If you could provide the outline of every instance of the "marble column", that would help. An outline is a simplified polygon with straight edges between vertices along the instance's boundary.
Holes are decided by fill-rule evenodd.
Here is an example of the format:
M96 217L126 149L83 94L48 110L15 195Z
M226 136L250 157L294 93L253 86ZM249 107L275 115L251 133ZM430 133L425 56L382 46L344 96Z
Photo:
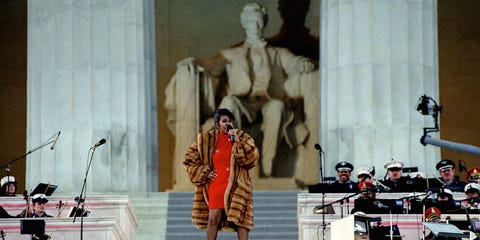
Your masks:
M128 192L157 191L157 130L154 21L154 2L147 0L89 0L85 1L75 0L28 0L28 57L27 150L49 141L56 131L62 131L53 151L48 146L27 156L26 189L34 188L38 182L57 184L59 192L79 194L86 174L88 160L92 160L87 179L87 192ZM101 138L106 138L106 143L95 150L92 158L90 148Z
M437 100L439 95L438 76L437 13L437 2L433 0L342 0L323 0L321 4L321 83L320 130L321 142L326 154L326 163L325 170L328 176L335 176L334 165L339 161L350 161L356 166L376 167L377 178L383 178L384 171L383 164L393 158L404 161L407 167L418 166L419 170L430 175L436 172L434 167L440 156L439 148L427 148L420 144L420 139L423 134L423 127L433 126L433 117L420 115L416 110L419 97L425 94Z

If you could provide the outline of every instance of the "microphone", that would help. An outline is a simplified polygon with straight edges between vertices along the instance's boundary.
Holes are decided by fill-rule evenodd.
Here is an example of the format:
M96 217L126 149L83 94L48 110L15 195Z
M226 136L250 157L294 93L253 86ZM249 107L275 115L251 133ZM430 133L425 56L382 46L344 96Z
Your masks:
M459 160L459 171L461 172L465 171L466 173L467 168L466 164L462 161L464 160Z
M314 146L316 150L321 151L319 152L323 153L323 150L321 146L320 146L317 142Z
M372 177L376 176L375 175L375 166L373 166L369 171Z
M106 143L106 139L102 139L100 140L96 143L95 144L93 147L95 148L100 146Z
M58 131L57 135L54 141L53 142L52 147L51 145L50 149L53 150L56 143L60 135L61 131Z
M372 203L379 208L390 209L390 207L383 204L379 201L377 201L377 200Z
M360 193L364 194L369 193L378 193L379 191L380 190L376 187L373 187L369 188L365 188L360 191Z
M230 140L231 142L235 142L235 135L231 134L229 134ZM234 128L230 125L227 125L227 130L229 131L233 129Z
M391 188L383 184L378 180L376 179L374 179L376 184L382 187L385 191L389 192L391 189Z

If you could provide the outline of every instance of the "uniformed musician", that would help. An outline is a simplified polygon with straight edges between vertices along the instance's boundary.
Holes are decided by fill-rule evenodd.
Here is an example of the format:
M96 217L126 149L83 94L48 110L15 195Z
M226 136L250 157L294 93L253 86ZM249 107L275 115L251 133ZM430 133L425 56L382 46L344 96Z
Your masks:
M356 182L352 181L351 177L351 173L354 168L352 164L348 162L343 161L336 164L335 168L337 172L337 177L338 177L336 181L332 183L332 186L337 189L342 190L345 192L356 192L358 191L358 187Z
M444 185L442 187L449 189L455 192L461 192L464 190L466 183L459 180L455 178L455 162L451 160L447 159L442 160L436 164L436 168L441 176L438 180L440 180L442 185Z
M403 172L401 171L404 166L404 162L399 160L392 159L384 164L384 168L387 170L385 179L379 182L386 186L390 189L390 192L411 192L414 185L413 181L410 177L402 176Z

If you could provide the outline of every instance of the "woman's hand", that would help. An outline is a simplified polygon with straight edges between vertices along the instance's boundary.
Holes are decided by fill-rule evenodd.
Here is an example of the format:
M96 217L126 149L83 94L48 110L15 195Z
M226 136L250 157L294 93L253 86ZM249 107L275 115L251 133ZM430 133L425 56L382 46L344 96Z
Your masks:
M207 176L207 179L210 181L215 181L215 180L218 175L217 170L215 170L211 171Z

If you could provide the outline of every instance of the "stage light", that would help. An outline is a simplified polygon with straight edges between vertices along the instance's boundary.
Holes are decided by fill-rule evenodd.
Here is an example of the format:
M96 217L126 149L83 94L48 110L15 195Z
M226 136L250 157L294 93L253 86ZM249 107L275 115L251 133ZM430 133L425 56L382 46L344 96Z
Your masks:
M447 148L453 150L478 156L480 156L480 147L439 139L434 138L428 135L429 133L434 132L439 132L439 126L438 122L439 114L442 110L442 106L438 105L435 100L431 98L426 95L420 97L416 110L423 115L432 115L434 122L434 127L423 127L423 135L420 140L420 143L425 146L428 144L443 148ZM433 101L433 104L429 103Z
M437 114L442 111L442 106L438 105L435 100L430 97L426 96L428 95L424 95L420 97L419 102L416 109L418 111L423 115L433 115ZM432 102L433 102L433 104L429 103Z

